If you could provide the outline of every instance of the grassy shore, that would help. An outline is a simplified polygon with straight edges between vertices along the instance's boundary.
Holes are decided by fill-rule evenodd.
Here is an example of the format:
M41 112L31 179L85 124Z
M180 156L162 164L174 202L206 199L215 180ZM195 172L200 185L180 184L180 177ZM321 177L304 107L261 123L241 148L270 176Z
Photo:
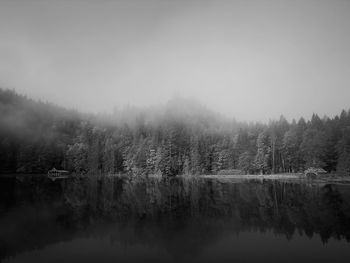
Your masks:
M241 175L201 175L201 177L206 178L218 178L237 179L287 179L285 178L298 179L306 176L302 175L304 174L293 173L289 173L287 174L266 174L262 175L258 174L254 175L253 174Z
M203 178L223 180L260 180L280 180L297 181L295 180L302 181L316 182L327 183L350 183L350 177L346 176L342 176L334 174L327 174L319 175L314 178L307 177L301 173L287 173L283 174L276 174L254 175L202 175L199 177Z

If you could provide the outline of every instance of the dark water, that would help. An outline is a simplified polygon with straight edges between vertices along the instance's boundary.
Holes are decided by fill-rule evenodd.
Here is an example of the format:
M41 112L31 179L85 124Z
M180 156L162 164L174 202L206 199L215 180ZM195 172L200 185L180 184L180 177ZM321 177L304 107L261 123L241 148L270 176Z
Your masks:
M350 262L350 185L312 184L303 182L261 181L256 180L223 182L212 179L137 179L107 178L69 179L53 182L44 177L28 177L22 181L10 178L0 178L0 261L5 262Z

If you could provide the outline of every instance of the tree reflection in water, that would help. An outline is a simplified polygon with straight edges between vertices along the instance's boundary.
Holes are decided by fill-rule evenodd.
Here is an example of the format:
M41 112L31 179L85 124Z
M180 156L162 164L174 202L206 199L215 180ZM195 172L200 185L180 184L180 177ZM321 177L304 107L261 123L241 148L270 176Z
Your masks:
M194 258L201 255L205 249L222 240L241 233L266 233L291 240L306 236L311 240L320 239L325 245L330 238L343 241L348 245L350 237L350 186L329 184L323 185L267 180L222 181L214 179L186 178L148 179L132 179L124 177L99 177L91 176L87 178L74 179L51 182L45 178L29 177L22 182L11 179L1 179L0 224L0 254L3 259L36 249L41 249L62 242L100 238L123 247L140 247L157 248L155 254L165 253L172 259Z

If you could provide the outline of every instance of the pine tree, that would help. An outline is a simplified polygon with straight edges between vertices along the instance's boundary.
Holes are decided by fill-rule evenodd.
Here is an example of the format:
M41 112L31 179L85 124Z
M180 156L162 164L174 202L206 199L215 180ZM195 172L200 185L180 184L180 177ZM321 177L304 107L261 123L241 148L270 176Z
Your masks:
M147 174L152 174L156 172L157 156L156 150L152 148L149 151L148 156L146 162L146 167Z
M258 137L257 142L257 153L254 160L255 168L260 171L261 174L263 174L270 170L270 166L271 148L269 144L269 138L266 133L267 132L261 132Z
M116 160L115 149L116 147L111 137L108 137L105 141L103 148L102 157L102 162L103 172L106 173L115 173Z

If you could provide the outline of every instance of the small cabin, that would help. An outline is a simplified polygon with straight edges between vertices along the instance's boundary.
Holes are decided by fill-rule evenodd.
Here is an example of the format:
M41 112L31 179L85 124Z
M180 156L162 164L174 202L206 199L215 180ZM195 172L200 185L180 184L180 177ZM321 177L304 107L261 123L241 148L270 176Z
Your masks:
M311 167L304 171L305 176L309 177L313 177L317 176L321 174L325 174L328 172L326 171L322 168L317 168Z
M54 168L48 171L48 177L53 180L57 179L61 179L66 178L69 176L69 171L63 170L58 170Z

